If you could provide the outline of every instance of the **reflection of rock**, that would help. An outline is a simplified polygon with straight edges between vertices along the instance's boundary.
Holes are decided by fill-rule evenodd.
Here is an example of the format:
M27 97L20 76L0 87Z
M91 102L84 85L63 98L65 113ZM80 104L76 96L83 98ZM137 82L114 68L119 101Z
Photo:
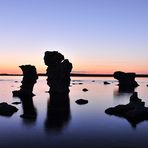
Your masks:
M4 102L2 103L0 103L0 115L7 116L11 116L16 112L19 110L15 107Z
M25 98L21 98L22 105L23 109L23 114L19 116L22 117L20 118L35 120L37 115L36 110L34 106L32 97L27 97Z
M80 99L76 100L75 102L80 105L87 104L88 102L88 100Z
M117 105L119 106L109 108L105 110L105 114L106 113L110 115L115 115L117 116L126 118L131 124L134 127L136 127L136 123L137 124L142 121L147 120L148 120L148 108L144 106L145 104L145 103L141 101L142 100L138 98L137 93L138 92L134 92L132 96L130 98L130 102L126 105Z
M64 127L66 126L70 119L70 105L69 98L68 94L60 93L62 94L56 93L50 93L50 98L48 103L47 112L47 117L45 123L45 128L47 132L61 132Z
M50 92L62 93L66 93L69 92L70 78L70 73L72 69L72 64L66 59L64 59L64 56L60 53L56 51L47 51L45 52L44 61L47 66L48 66L47 71L47 76L48 76L47 80L47 84L48 84L50 88Z
M119 87L118 89L115 89L113 94L115 95L113 96L118 98L123 96L127 96L127 97L132 95L132 94L135 90L135 88L131 89L124 89L124 90Z
M23 84L20 86L20 90L17 91L13 91L13 96L19 96L17 97L28 96L33 96L34 94L32 93L34 85L35 84L37 79L38 79L38 77L35 66L27 65L21 65L23 66L19 66L23 72L23 79L21 83Z
M126 73L119 71L118 71L114 73L114 78L118 80L119 82L119 86L120 90L126 91L129 90L133 90L136 86L137 88L138 84L135 80L135 78L136 74L134 73Z

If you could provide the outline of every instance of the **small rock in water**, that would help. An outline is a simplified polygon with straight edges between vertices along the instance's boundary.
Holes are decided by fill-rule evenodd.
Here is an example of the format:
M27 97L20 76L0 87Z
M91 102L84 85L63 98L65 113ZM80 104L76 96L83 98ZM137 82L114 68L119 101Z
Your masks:
M109 82L105 81L104 80L104 85L106 85L111 84Z
M13 114L14 113L18 111L19 110L15 107L6 103L7 102L4 102L0 103L0 115L7 116L12 116Z
M85 88L81 90L85 92L89 90Z
M21 102L12 102L12 104L19 105L17 104L21 104Z
M75 102L80 105L87 104L88 102L88 100L80 99L76 100Z

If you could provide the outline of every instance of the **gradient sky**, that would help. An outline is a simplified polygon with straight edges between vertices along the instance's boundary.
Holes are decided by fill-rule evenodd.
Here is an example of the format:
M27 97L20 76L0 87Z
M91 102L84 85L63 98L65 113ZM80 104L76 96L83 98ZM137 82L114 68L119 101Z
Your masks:
M148 73L148 0L0 0L0 73L22 73L18 66L24 64L31 64L36 66L38 72L46 72L46 67L44 64L43 58L45 50L56 50L60 52L73 63L73 71L76 71L88 73L112 73L117 70L121 70L127 72Z

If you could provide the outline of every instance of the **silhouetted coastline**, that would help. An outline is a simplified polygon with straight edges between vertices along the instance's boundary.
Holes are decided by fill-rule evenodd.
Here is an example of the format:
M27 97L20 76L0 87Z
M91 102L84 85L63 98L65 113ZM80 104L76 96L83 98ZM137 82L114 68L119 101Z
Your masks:
M71 73L70 76L75 77L113 77L113 74L85 74L75 73ZM4 73L0 74L0 76L24 76L21 74L11 74ZM148 77L148 74L136 74L136 77ZM38 73L38 76L46 76L46 74L42 73Z

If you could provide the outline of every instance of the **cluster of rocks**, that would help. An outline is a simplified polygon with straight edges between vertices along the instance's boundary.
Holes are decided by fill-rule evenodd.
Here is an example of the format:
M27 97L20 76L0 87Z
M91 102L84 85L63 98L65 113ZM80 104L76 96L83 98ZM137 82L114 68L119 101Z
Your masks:
M105 114L106 113L110 115L113 115L125 118L130 122L133 127L136 127L136 124L142 121L147 120L148 120L148 107L145 107L145 102L144 102L140 99L138 97L137 92L134 92L130 98L130 102L128 104L124 105L118 105L114 107L109 108L105 110Z

